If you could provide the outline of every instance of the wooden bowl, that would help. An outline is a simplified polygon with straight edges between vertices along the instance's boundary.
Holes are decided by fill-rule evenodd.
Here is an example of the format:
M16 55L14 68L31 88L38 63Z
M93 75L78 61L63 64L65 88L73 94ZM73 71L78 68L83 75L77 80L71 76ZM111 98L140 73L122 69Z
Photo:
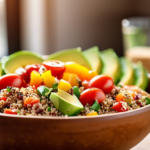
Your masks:
M117 150L126 150L131 148L137 144L149 133L150 129L150 105L136 110L126 112L107 115L87 117L71 117L67 118L63 117L37 117L8 115L4 114L0 114L0 150L6 150L12 149L25 150L42 149L44 150L49 149L53 150L60 149L64 150L67 149L75 150L80 149L85 150L83 149L89 150L93 149L106 150L116 149Z
M55 150L59 149L64 150L68 149L71 150L94 150L127 150L133 147L146 137L146 136L150 131L150 105L134 110L120 113L105 115L86 117L53 117L23 116L9 115L0 113L0 150L33 150L35 149L48 150L46 149ZM150 94L150 84L147 90Z

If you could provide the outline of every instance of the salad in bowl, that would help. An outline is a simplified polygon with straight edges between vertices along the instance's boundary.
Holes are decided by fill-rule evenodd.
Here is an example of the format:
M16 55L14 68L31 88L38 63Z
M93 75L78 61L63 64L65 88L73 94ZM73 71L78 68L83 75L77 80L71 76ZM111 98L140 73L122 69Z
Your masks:
M10 139L12 140L11 147L18 149L20 149L22 144L26 141L25 149L44 147L48 146L54 149L66 148L73 149L80 148L85 149L91 149L92 147L102 149L127 149L134 146L148 134L150 120L148 117L150 100L150 94L145 91L148 86L149 80L147 70L143 67L141 63L134 64L125 58L119 58L112 49L99 52L98 47L93 47L85 51L81 51L81 48L70 49L54 53L48 56L45 60L38 54L28 51L22 51L6 56L1 59L1 65L0 69L1 73L0 82L0 118L1 120L0 127L6 129L11 124L10 130L8 132L2 131L2 134L5 138L0 137L0 143L4 149L8 148L7 143ZM49 134L53 134L55 138L49 137ZM44 144L43 145L39 144L41 140ZM40 135L40 139L34 137ZM18 145L18 136L20 142ZM33 134L30 134L31 129ZM57 144L57 138L59 141ZM31 138L33 139L31 143ZM110 142L113 144L108 144Z

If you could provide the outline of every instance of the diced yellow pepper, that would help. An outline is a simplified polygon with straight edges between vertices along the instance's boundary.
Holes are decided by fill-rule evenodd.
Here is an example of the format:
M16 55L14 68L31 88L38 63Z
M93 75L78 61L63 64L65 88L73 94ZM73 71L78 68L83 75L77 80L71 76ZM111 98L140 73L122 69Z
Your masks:
M41 85L43 81L41 76L40 73L39 73L36 71L32 71L30 77L31 75L30 86L37 86Z
M95 71L91 71L85 67L79 64L72 62L66 62L65 64L66 68L65 72L76 74L82 81L87 80L87 81L91 80L94 76L98 75Z
M44 83L48 88L52 88L53 85L55 81L55 77L53 77L50 70L47 71L42 74L43 81Z
M62 79L61 79L58 85L58 88L62 90L67 92L71 87L71 84L68 82Z
M95 116L99 114L95 111L92 111L92 112L86 115L87 116Z
M79 86L78 76L75 74L65 72L63 75L62 79L69 82L72 86Z

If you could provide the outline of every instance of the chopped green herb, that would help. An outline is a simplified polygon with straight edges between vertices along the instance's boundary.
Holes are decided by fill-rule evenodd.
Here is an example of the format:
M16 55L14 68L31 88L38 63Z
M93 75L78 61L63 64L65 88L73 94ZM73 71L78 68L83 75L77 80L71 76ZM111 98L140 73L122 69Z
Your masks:
M59 88L58 87L58 83L54 83L52 88L55 89Z
M17 114L21 115L19 110L15 111L17 112Z
M146 104L149 105L150 103L150 98L146 97L145 100L146 98Z
M100 106L98 102L97 103L97 99L91 107L91 110L93 110L97 112L99 112Z
M78 100L80 96L80 92L78 87L76 86L74 86L73 89L73 94L77 96Z
M50 88L48 92L46 93L45 94L46 97L49 97L53 89L54 88Z
M37 89L37 93L42 96L47 96L45 95L48 91L49 93L49 88L48 88L45 86L39 86Z
M42 99L43 98L40 98L40 103Z
M11 89L8 85L7 87L7 91L10 92L11 92Z
M124 87L120 84L116 85L121 88L122 88Z
M47 111L50 112L51 111L51 107L47 107Z

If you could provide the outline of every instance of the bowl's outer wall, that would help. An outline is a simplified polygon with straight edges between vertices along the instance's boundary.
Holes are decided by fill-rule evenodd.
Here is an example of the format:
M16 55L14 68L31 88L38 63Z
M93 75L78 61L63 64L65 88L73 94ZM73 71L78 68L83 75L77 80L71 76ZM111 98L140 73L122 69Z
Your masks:
M112 150L110 149L124 150L129 149L134 146L138 143L149 133L150 128L150 116L149 118L150 111L150 107L146 107L146 108L136 111L103 117L84 118L82 119L78 118L70 119L55 119L49 118L45 119L39 118L30 118L24 117L26 118L15 117L0 115L0 150L11 150L15 149L22 150L45 149L53 149L51 150L62 149L60 150L69 149L74 150L81 149L92 150L90 149L105 150Z

